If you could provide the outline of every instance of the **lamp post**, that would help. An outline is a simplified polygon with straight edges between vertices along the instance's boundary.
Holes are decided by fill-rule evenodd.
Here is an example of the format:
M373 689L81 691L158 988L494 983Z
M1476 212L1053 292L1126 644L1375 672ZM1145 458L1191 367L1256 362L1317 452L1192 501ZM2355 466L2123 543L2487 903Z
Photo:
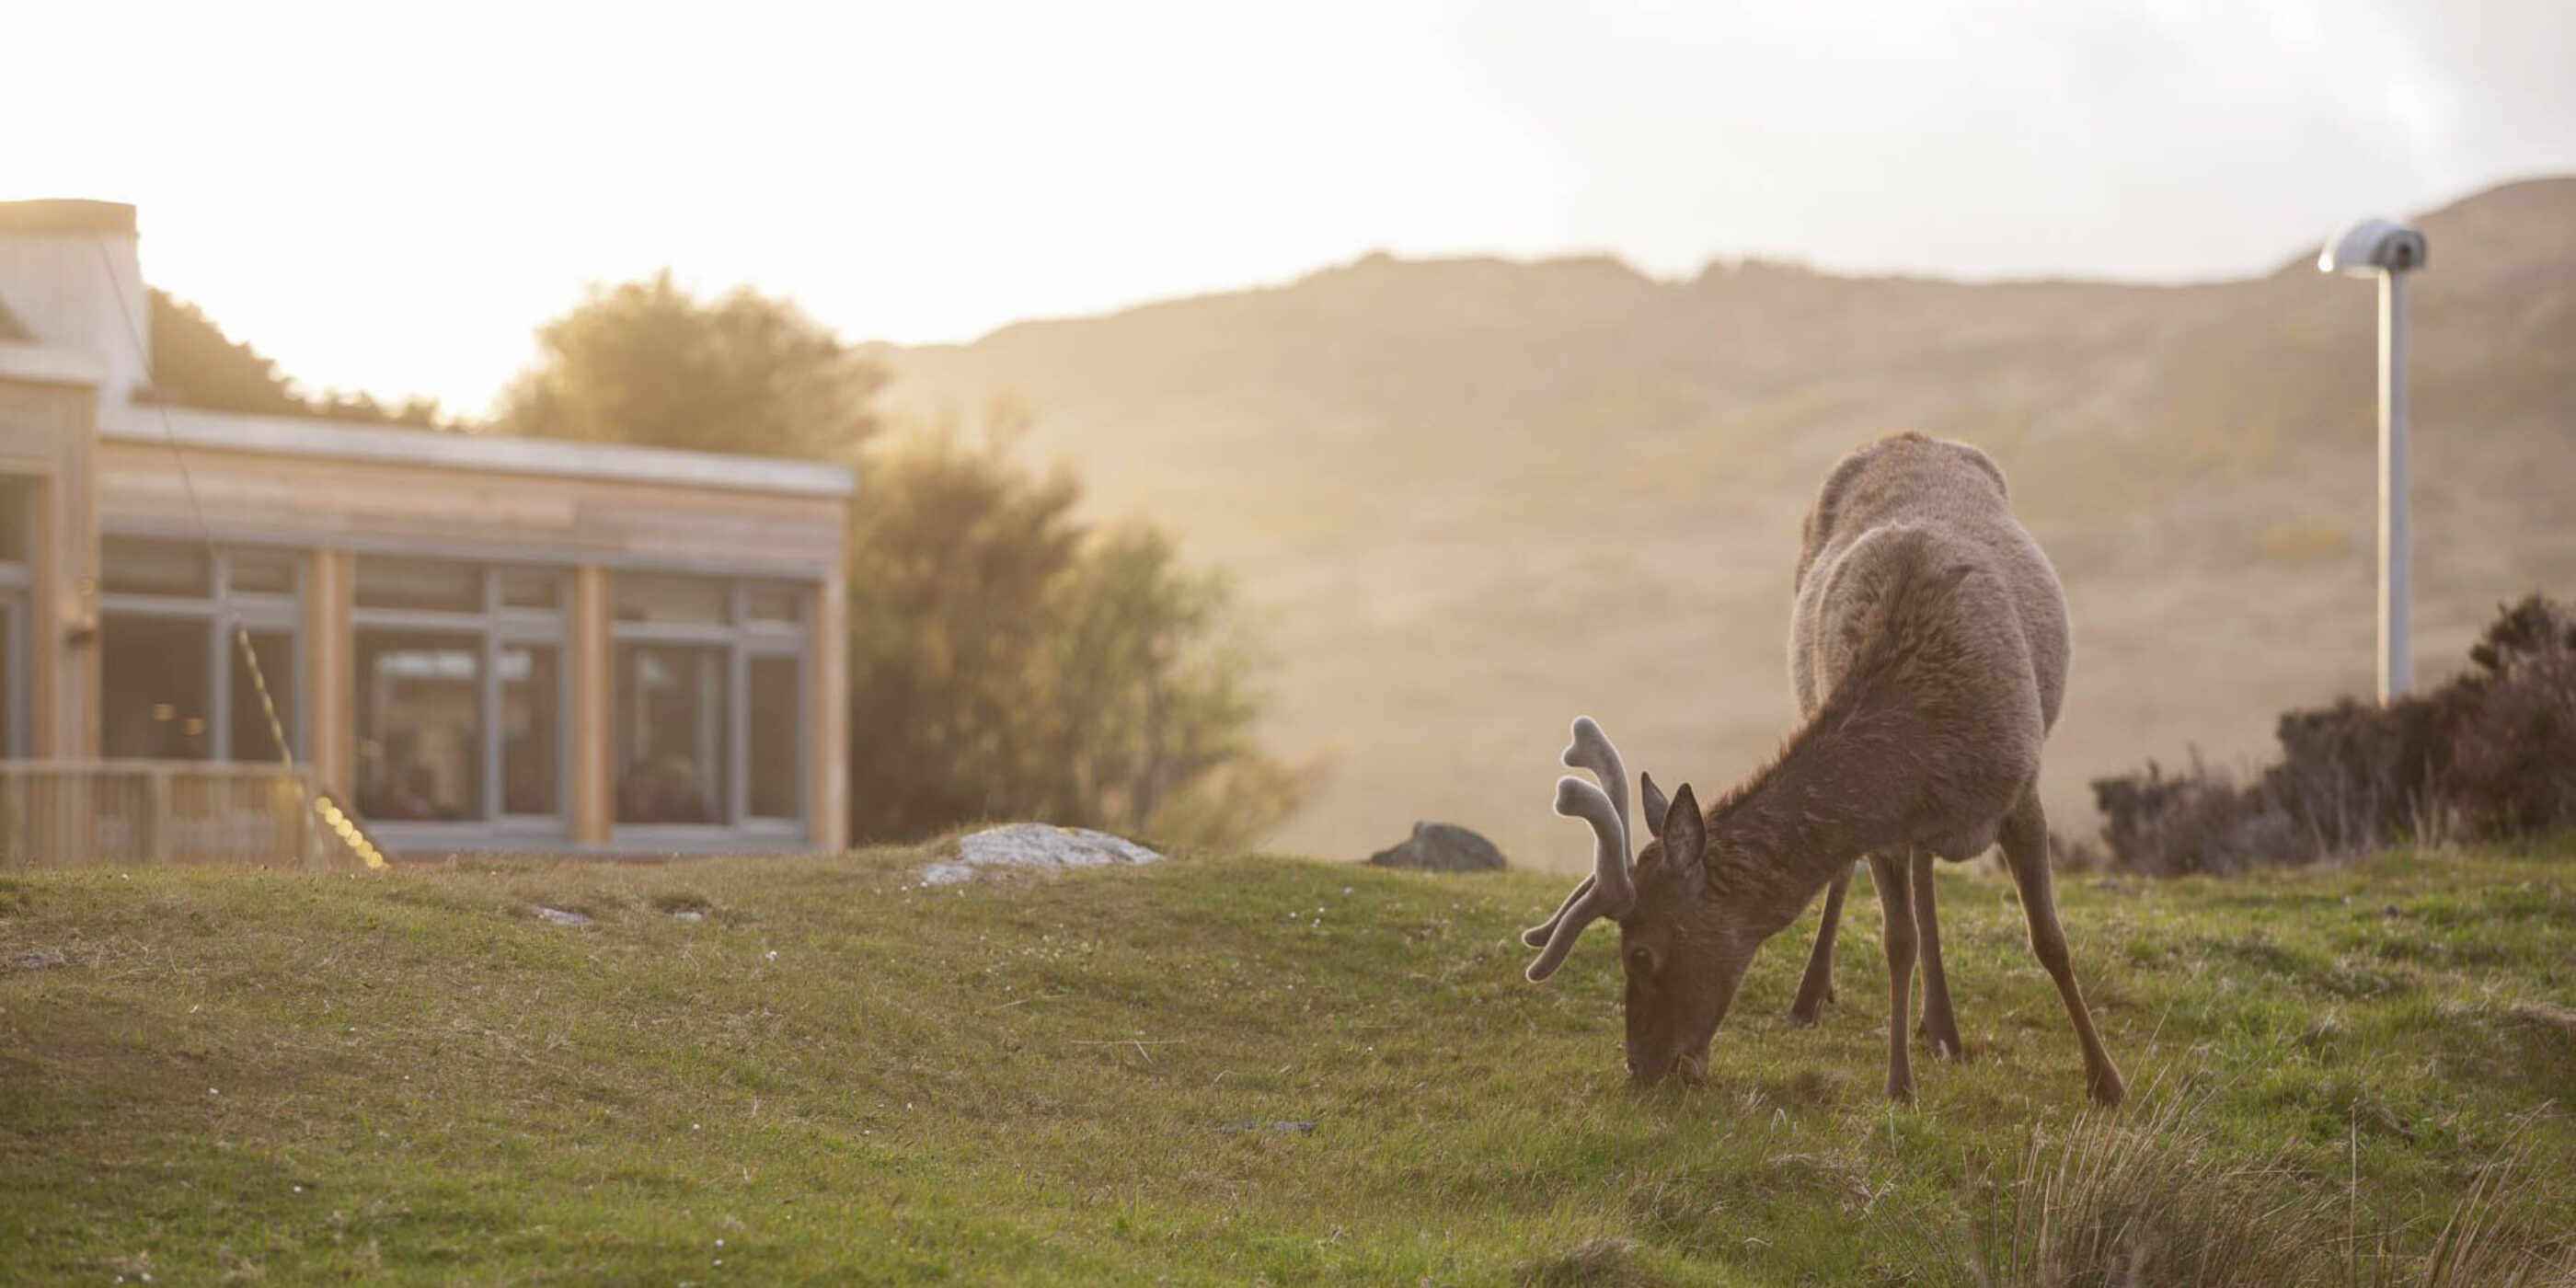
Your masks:
M2411 687L2407 408L2402 275L2426 263L2426 241L2419 231L2388 220L2369 219L2350 226L2327 243L2318 260L2319 271L2378 279L2380 290L2380 351L2379 374L2380 447L2379 610L2378 695L2383 704L2405 695Z

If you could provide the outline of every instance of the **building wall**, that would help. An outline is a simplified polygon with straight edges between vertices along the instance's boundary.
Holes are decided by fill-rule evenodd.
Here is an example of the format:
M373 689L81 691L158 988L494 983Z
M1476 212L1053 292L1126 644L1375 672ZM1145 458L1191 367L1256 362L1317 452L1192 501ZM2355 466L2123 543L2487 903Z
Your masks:
M33 578L27 592L29 617L23 640L28 651L29 753L56 759L84 759L97 754L95 615L91 594L98 550L91 432L94 416L94 388L74 380L30 379L0 367L0 473L28 486L35 516L28 563Z

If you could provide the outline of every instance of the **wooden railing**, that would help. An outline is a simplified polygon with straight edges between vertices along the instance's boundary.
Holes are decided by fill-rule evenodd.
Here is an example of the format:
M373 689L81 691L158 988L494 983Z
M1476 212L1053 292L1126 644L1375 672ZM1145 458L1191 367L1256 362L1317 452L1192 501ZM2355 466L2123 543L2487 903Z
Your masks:
M321 869L382 866L382 856L355 821L315 787L308 776L274 764L104 759L99 761L0 761L0 868L168 863L223 864Z

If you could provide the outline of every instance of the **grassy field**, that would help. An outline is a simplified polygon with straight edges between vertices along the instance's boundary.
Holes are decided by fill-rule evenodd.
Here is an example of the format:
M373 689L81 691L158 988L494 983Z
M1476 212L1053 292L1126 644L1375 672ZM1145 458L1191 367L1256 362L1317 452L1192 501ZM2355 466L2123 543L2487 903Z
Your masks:
M2003 879L1955 871L1940 886L1967 1061L1917 1063L1918 1105L1881 1103L1883 980L1873 900L1855 903L1837 1005L1814 1032L1782 1024L1804 942L1776 941L1755 968L1702 1089L1632 1094L1620 1073L1615 966L1600 931L1549 986L1526 985L1511 930L1554 906L1559 877L1426 877L1259 857L914 889L920 853L636 866L511 860L330 876L176 870L0 874L0 1282L906 1283L910 1282L1843 1283L1967 1280L1966 1260L2014 1261L2008 1229L2045 1188L2058 1221L2142 1219L2162 1250L2215 1231L2231 1246L2269 1238L2336 1283L2353 1282L2345 1235L2392 1258L2360 1269L2425 1283L2421 1257L2471 1188L2503 1182L2480 1247L2545 1248L2576 1201L2576 848L2516 856L2392 858L2337 872L2151 884L2069 876L2063 898L2080 970L2137 1097L2110 1116L2083 1111L2077 1054ZM541 921L537 904L587 913L588 926Z

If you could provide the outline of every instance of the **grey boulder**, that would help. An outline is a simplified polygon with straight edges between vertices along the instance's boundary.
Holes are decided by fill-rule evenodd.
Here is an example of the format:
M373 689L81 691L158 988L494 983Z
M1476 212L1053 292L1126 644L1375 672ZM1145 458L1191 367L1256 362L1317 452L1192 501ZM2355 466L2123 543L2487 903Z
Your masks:
M1501 871L1507 866L1504 856L1491 841L1470 829L1450 824L1424 821L1415 823L1411 836L1399 844L1372 855L1368 862L1375 866L1442 872Z

